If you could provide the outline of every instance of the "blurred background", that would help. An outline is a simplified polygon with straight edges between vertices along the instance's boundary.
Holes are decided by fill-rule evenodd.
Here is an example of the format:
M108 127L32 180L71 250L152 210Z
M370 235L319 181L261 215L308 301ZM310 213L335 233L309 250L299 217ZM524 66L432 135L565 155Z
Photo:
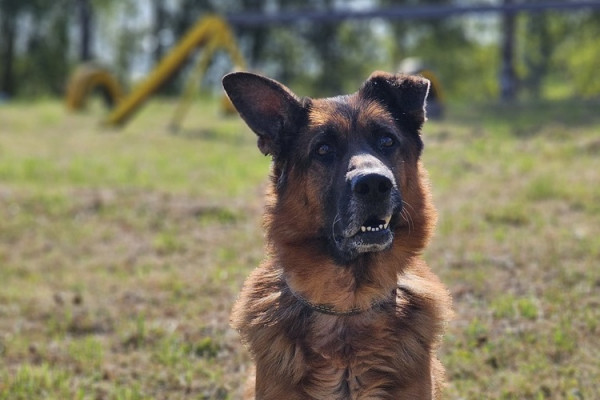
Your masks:
M439 217L436 234L423 256L452 292L456 317L449 325L440 354L448 375L447 399L600 399L600 101L600 0L510 0L352 1L238 0L0 0L0 399L238 399L251 362L237 335L228 326L229 312L246 276L263 258L261 216L270 160L259 155L254 136L235 114L221 92L220 78L233 69L246 69L277 78L301 96L329 96L354 92L374 69L419 73L432 80L423 161L429 172Z
M349 1L294 1L290 0L256 1L251 0L199 1L174 0L164 1L59 0L50 2L30 0L3 0L0 5L2 34L0 38L0 91L4 97L62 96L69 76L79 62L93 60L107 67L124 84L132 84L148 74L174 44L205 15L215 13L229 20L239 46L250 67L282 80L291 86L298 85L314 95L329 95L354 90L357 84L375 68L397 70L405 58L417 57L437 74L449 99L490 100L501 96L501 74L514 79L514 97L528 99L561 99L574 96L597 97L600 92L600 84L594 75L600 62L598 5L591 1L457 1L443 0L421 1L361 0ZM180 90L186 74L180 73L161 89L164 94L175 94ZM206 76L215 83L226 68L221 60ZM516 12L512 14L501 13L502 7ZM194 64L192 55L185 66Z

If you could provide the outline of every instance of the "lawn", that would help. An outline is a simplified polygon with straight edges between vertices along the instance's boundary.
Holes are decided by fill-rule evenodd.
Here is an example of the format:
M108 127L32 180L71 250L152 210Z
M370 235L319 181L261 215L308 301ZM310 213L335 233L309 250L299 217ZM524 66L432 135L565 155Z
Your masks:
M256 148L254 137L237 118L220 117L215 101L198 101L179 134L171 134L166 128L175 104L167 101L153 101L122 131L101 127L99 109L77 115L67 114L59 101L0 104L0 395L0 399L237 399L251 360L228 325L228 313L246 275L262 258L261 208L269 161ZM450 377L447 399L600 399L600 116L598 103L565 102L542 104L451 106L445 120L426 123L424 161L430 173L439 218L437 232L424 257L453 293L456 318L449 324L441 355Z

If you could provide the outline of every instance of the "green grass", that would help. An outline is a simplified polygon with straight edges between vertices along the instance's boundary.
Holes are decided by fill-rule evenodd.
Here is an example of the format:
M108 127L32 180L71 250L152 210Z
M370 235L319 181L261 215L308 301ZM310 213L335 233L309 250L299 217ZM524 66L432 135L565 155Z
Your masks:
M445 122L427 127L429 143L425 157L433 184L435 201L440 213L438 234L427 253L427 259L453 291L457 318L451 325L443 352L451 381L447 398L542 399L592 399L600 397L600 354L598 336L599 301L600 275L597 238L600 233L600 215L598 211L600 167L597 132L600 119L589 103L566 104L562 103L494 107L482 106L470 111L458 110Z
M228 325L228 313L245 277L262 259L261 208L269 161L255 148L255 138L237 118L224 119L211 101L198 101L178 135L170 134L166 128L175 104L153 100L122 132L100 127L100 109L77 115L67 114L58 101L0 105L0 383L0 399L238 399L251 360ZM444 120L426 124L424 161L430 173L439 219L437 232L424 257L453 293L456 318L450 323L441 353L450 380L447 399L600 399L600 230L600 149L598 104L587 102L453 106Z

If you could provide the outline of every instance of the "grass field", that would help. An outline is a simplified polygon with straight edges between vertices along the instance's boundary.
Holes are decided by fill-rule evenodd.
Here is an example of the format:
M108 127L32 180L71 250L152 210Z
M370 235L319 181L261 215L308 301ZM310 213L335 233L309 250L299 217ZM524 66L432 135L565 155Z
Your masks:
M262 258L261 207L269 160L258 153L253 135L236 119L222 119L211 102L198 103L179 134L173 136L165 128L175 105L155 100L121 132L99 127L100 114L67 115L59 102L41 101L34 104L2 104L0 112L0 399L237 399L250 361L235 332L228 328L228 312L246 275ZM453 293L456 317L449 326L441 354L450 379L447 399L600 399L600 112L600 103L566 103L451 107L445 120L426 124L424 161L430 172L439 219L436 237L424 256Z

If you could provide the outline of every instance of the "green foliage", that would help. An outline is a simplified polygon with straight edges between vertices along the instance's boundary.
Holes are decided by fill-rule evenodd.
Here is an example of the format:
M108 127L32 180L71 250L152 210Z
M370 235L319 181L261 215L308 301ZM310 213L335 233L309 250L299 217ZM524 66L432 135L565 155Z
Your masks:
M28 400L36 398L42 398L52 400L56 400L64 398L71 398L70 375L66 370L56 368L46 363L44 363L38 366L25 364L18 368L13 379L6 385L0 385L0 400ZM82 396L72 397L79 400Z
M68 29L69 23L69 13L64 11L70 6L69 0L61 0L49 2L34 0L26 0L14 5L9 1L0 3L0 27L6 28L10 17L14 30L14 35L0 35L0 49L5 49L3 56L4 61L0 66L4 79L12 79L15 92L28 96L38 96L48 94L60 94L64 91L64 87L71 62L68 52L70 41ZM17 42L24 43L25 51L20 51L16 46ZM27 24L28 17L31 29L27 30L23 29ZM9 89L5 87L0 87L0 91L5 90L11 94ZM11 45L12 54L6 53ZM7 70L12 71L14 75L7 75Z
M443 91L451 99L487 100L498 97L499 83L501 25L497 16L476 16L430 20L350 20L337 23L302 22L279 25L235 28L236 38L252 69L259 70L313 95L330 95L351 91L374 69L396 70L406 57L417 57L439 77ZM198 20L209 13L273 12L334 11L355 6L352 2L281 0L260 3L249 0L178 0L171 3L103 0L89 0L93 11L95 47L100 43L103 50L95 59L114 72L122 83L132 83L132 74L144 70L141 60L152 59L154 63ZM81 40L79 2L67 0L52 1L28 0L24 1L4 0L0 5L0 56L4 61L0 66L0 91L28 97L62 94L70 71L78 61L76 48ZM599 12L548 12L532 14L520 13L517 19L515 66L521 98L561 98L579 96L594 98L600 94L600 84L595 72L600 60L597 38L600 34ZM167 85L166 94L179 94L192 63L188 64ZM207 80L215 86L225 71L224 64L214 63L218 66L210 70ZM374 8L398 6L398 1L374 0L368 4ZM145 16L146 20L130 24L127 15ZM454 3L447 0L418 3L441 5ZM164 37L174 37L174 43L163 43ZM162 19L153 18L160 11ZM415 2L402 2L409 6Z
M552 61L557 64L563 65L574 85L576 93L586 98L597 97L600 92L600 83L596 71L589 66L600 64L600 50L597 44L597 39L600 34L600 15L596 14L578 16L577 21L585 29L577 29L570 35L561 44L556 53L556 57Z
M105 351L102 343L93 337L86 337L81 340L75 341L69 344L68 353L80 369L88 369L90 374L91 373L97 372L102 365Z

